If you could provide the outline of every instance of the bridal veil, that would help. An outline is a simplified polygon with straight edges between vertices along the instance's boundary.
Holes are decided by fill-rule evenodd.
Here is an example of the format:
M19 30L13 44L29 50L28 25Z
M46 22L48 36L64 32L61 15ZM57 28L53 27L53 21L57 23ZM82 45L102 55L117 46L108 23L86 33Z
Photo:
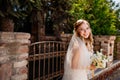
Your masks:
M73 35L69 44L67 52L65 57L64 66L64 72L63 79L61 80L88 80L87 77L87 71L89 65L90 67L91 60L90 62L90 57L91 55L87 48L85 44L80 38L75 35L77 34L73 34ZM77 62L78 65L76 69L72 69L71 66L71 65L73 54L77 54L75 53L74 53L73 49L76 48L79 53L80 54L78 64Z

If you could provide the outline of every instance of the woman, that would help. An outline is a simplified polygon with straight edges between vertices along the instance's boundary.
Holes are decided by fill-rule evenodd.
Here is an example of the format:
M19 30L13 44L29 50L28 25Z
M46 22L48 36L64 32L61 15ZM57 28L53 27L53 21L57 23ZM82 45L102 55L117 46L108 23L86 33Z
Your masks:
M64 64L64 72L63 79L61 80L88 80L88 71L93 68L95 68L90 66L91 62L90 58L93 52L93 38L90 26L88 22L86 20L80 19L81 20L77 20L74 25L74 33L69 44L69 45L66 56Z

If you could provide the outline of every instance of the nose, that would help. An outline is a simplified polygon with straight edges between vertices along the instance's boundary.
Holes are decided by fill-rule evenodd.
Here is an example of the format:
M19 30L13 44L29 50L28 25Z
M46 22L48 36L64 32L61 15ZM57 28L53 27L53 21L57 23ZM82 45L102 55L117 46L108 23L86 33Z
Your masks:
M87 31L85 28L84 32L86 33Z

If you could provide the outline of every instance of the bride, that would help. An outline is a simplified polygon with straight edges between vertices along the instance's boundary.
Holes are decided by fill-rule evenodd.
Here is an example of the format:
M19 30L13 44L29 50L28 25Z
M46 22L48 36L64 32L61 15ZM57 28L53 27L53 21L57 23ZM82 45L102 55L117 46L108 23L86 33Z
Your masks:
M92 32L90 26L90 25L86 20L80 19L81 20L77 20L74 25L74 33L69 44L67 52L64 63L64 74L62 80L88 80L88 72L90 69L94 69L95 67L90 65L91 63L91 62L90 58L93 52L93 39Z

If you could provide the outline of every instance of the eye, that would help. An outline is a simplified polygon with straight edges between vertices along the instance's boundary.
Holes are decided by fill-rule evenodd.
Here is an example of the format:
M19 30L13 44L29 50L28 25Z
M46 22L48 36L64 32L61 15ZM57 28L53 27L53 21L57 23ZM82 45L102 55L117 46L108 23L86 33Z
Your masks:
M79 29L82 30L84 29Z
M87 28L87 30L91 28L87 27L86 30Z
M83 31L85 29L79 29L79 31Z

